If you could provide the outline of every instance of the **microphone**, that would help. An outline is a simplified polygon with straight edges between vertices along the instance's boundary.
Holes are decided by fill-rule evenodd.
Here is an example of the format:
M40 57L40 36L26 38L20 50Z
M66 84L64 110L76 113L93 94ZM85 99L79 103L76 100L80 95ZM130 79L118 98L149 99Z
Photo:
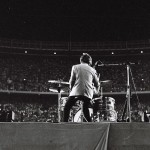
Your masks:
M93 67L95 68L96 67L100 67L107 66L105 67L110 66L118 66L131 65L135 65L140 63L128 62L121 63L109 64L105 64L101 61L99 60L97 61L96 61Z
M98 65L99 67L104 66L119 66L124 64L100 64Z
M104 65L102 61L98 60L99 61L96 61L94 65L95 67L100 65L100 64Z
M127 63L122 63L110 64L99 64L96 66L100 67L107 66L105 67L110 66L119 66L132 65L136 65L136 63L129 62Z

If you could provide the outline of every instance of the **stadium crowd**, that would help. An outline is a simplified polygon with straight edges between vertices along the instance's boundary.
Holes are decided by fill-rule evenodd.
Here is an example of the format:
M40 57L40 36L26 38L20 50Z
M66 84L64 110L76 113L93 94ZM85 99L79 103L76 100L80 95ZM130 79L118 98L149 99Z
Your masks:
M18 102L8 103L4 102L4 103L0 105L0 122L48 122L57 123L58 121L58 105L52 105L50 104L45 107L42 103L33 102L31 103L21 101L23 102ZM131 116L132 122L149 122L149 117L148 117L143 113L150 113L150 104L146 102L147 103L140 103L140 107L137 107L136 103L135 105L134 103L131 107ZM117 113L117 120L115 121L121 122L127 121L123 116L124 104L120 103L117 103L115 106L115 110ZM73 117L77 114L78 110L78 109L76 106L74 109L74 113L72 117ZM62 121L63 113L63 107L61 107L60 116ZM104 119L103 117L103 120L105 120L109 119L107 117ZM111 116L111 118L113 118L115 120L115 117ZM106 112L111 112L111 110L109 110ZM98 112L101 111L101 109L99 109Z
M43 92L48 91L50 84L47 80L59 80L59 79L67 81L69 80L71 67L74 64L80 63L78 62L72 61L62 57L38 58L15 57L11 58L7 57L5 58L0 57L0 90L4 90L27 91L32 91ZM108 92L117 92L126 91L127 77L126 69L126 65L122 64L117 66L99 67L98 70L100 72L101 76L101 80L112 80L111 85L105 89L107 93ZM134 81L135 86L137 91L149 91L150 89L150 78L149 74L150 70L150 62L147 60L136 60L135 65L131 65L131 70L132 76L131 81ZM109 61L111 62L104 62L107 63L119 64L122 62L115 62ZM133 84L131 84L133 90Z
M43 92L48 92L50 87L54 88L52 84L47 81L52 80L59 80L68 81L70 76L71 65L79 63L76 59L71 59L67 56L63 57L54 56L50 57L42 57L38 56L34 57L28 56L7 56L3 57L0 57L0 90L16 91ZM1 117L4 113L2 112L9 112L10 109L15 114L15 118L11 121L20 122L57 122L57 105L51 105L46 109L42 109L42 104L36 103L16 102L18 103L7 103L3 104L3 108L1 108ZM104 92L125 92L127 87L127 80L126 65L121 61L117 61L111 62L113 61L103 62L106 64L120 64L117 66L99 67L97 71L101 73L101 80L110 80L111 84L106 85L104 88ZM150 91L150 75L149 77L150 69L150 61L144 59L138 60L135 59L130 71L131 77L131 86L132 90L141 91ZM148 111L147 104L141 103L140 110L133 103L132 108L132 121L142 121L142 114L146 111ZM123 108L123 104L116 104L116 110L118 114L118 119L121 119L121 116ZM11 120L5 117L5 121Z

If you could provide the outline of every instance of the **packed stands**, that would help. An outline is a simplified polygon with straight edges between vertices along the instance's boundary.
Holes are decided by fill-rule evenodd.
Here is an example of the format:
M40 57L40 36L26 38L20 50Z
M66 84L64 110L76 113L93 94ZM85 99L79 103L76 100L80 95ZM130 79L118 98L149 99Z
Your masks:
M70 54L67 50L67 43L63 49L65 51L64 55L55 55L51 53L50 55L30 55L30 53L19 54L17 53L10 53L12 47L15 43L14 41L10 41L8 45L8 43L1 45L0 44L1 48L9 48L9 53L1 53L0 58L0 92L22 92L34 93L49 92L50 95L52 93L48 90L51 88L57 89L57 85L47 82L50 80L56 80L69 81L70 73L72 65L79 63L79 59L80 55L74 55L74 52ZM103 86L103 92L110 93L119 93L126 92L127 88L127 64L130 64L131 69L130 73L131 91L138 92L145 92L149 93L150 89L150 63L149 58L142 55L141 57L131 56L129 60L118 57L115 59L104 57L98 54L96 56L96 51L90 55L93 57L93 65L97 60L101 59L103 64L118 64L116 65L101 65L96 68L97 72L101 74L100 81L110 80L111 82ZM1 112L6 112L13 111L16 117L10 121L19 122L57 122L57 101L54 105L48 100L47 108L43 110L43 101L37 102L36 98L32 101L28 102L24 100L14 101L5 101L5 97L1 102ZM149 111L148 107L150 104L146 101L137 100L131 105L132 117L132 121L142 121L142 116L145 111ZM124 101L116 101L116 110L118 114L118 119L121 119L122 114L124 107L125 95L124 97ZM88 45L84 44L84 46L79 44L73 46L74 50L85 48L85 45L87 50ZM54 48L58 44L49 44ZM131 47L133 44L128 43L127 45ZM108 49L108 44L103 48ZM59 45L59 50L61 50L62 45ZM3 113L8 116L10 113ZM66 56L66 50L69 53ZM18 45L15 47L19 50ZM40 50L40 43L38 48ZM132 48L135 49L137 45L137 43L136 46ZM44 46L42 44L42 49ZM11 96L9 95L7 99ZM100 45L97 43L99 46L100 49ZM64 92L68 92L67 90ZM6 122L6 116L5 119Z
M75 64L79 63L79 58L76 59L76 63L74 60L72 61L66 57L59 57L59 56L44 58L46 57L39 57L15 56L17 57L12 56L6 57L7 56L3 57L0 57L0 90L4 90L27 91L36 91L43 92L48 91L48 80L57 80L61 79L62 80L69 81L71 67L74 63ZM107 87L106 92L119 92L126 91L126 84L127 80L126 65L123 64L123 62L115 62L109 61L111 62L105 62L105 64L122 64L118 66L99 67L97 70L101 75L101 80L111 80L112 82L111 87ZM150 89L150 78L149 76L150 64L149 60L136 60L135 64L131 66L131 74L132 72L131 81L135 81L136 90L139 91L149 91ZM134 89L133 85L132 83L132 88Z

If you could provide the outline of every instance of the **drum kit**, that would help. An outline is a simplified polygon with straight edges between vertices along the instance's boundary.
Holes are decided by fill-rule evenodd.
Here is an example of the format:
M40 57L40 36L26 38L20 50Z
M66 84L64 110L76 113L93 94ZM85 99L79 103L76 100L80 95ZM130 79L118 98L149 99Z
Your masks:
M117 114L115 110L115 99L111 97L107 97L103 96L103 85L111 83L110 82L110 80L104 80L106 81L101 81L101 96L93 99L91 101L91 106L89 106L89 112L92 119L92 122L110 121L112 121L116 122L117 120ZM58 94L58 122L62 122L63 117L63 113L65 105L67 101L68 97L63 97L62 98L61 93L66 91L62 88L65 86L68 86L69 88L69 82L60 81L54 80L50 80L47 82L54 84L58 84L57 89L50 88L49 91L54 92ZM81 117L81 113L82 113L80 105L80 101L77 101L76 105L73 107L70 113L70 117L69 121L72 122L82 122Z

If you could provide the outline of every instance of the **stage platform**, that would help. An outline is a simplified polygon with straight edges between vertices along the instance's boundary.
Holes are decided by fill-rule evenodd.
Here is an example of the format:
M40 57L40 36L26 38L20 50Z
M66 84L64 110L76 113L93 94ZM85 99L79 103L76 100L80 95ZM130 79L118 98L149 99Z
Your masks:
M103 122L98 123L0 123L0 150L108 150L150 150L150 123L125 123Z

